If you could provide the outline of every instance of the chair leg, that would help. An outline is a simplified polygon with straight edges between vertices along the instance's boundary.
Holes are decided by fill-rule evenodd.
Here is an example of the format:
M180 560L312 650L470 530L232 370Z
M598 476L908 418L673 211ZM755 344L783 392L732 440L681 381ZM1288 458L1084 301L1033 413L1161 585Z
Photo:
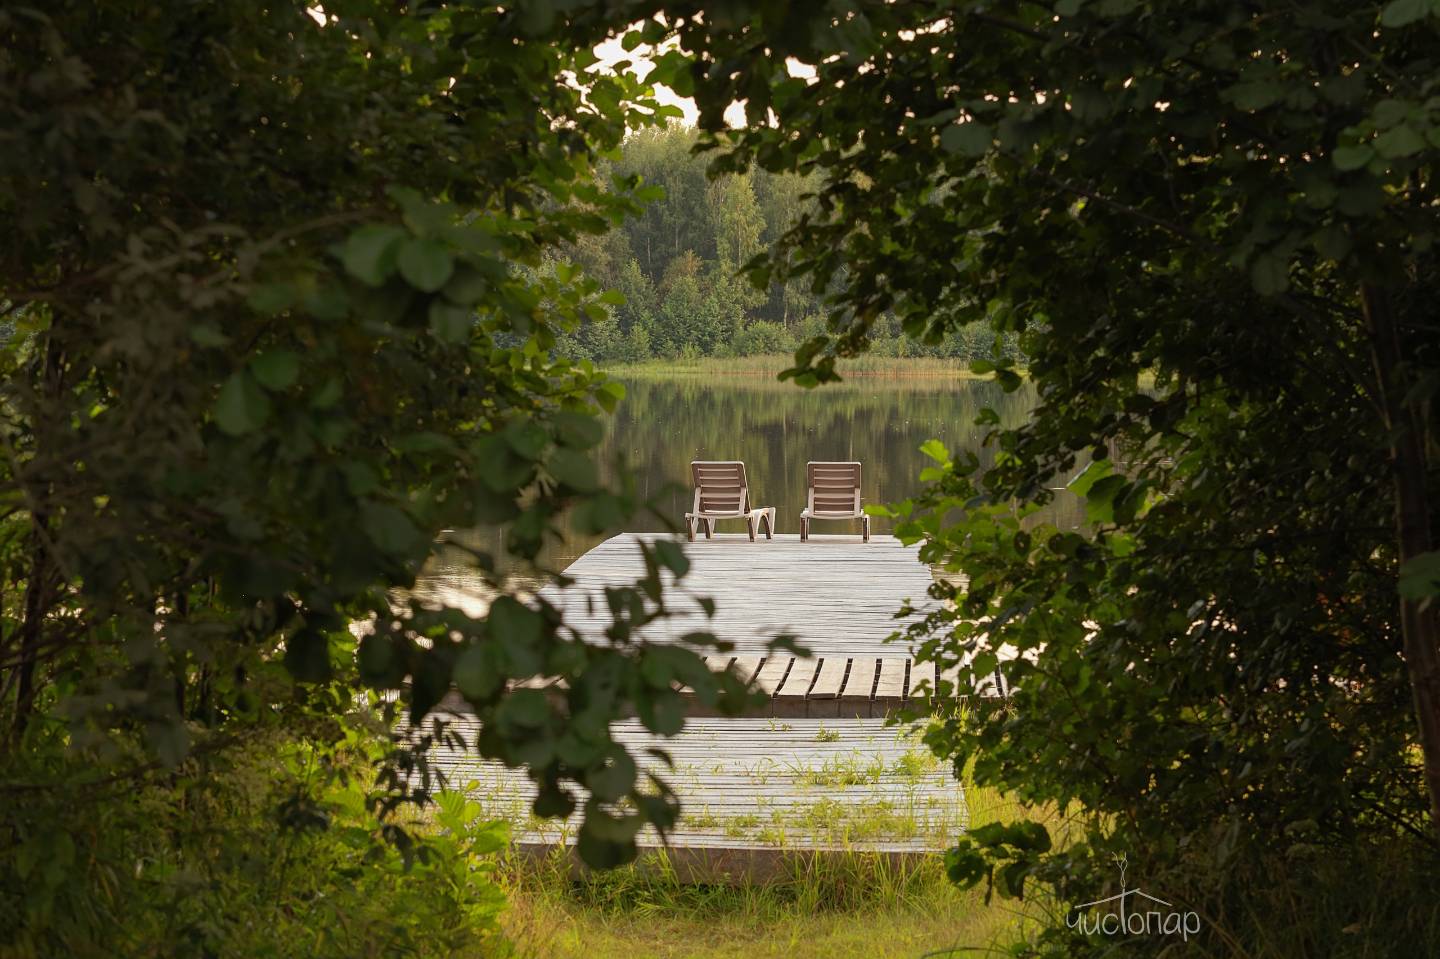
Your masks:
M862 518L862 541L868 543L870 536L870 519L868 515L864 515Z
M687 516L685 521L687 538L688 542L694 542L695 536L695 527L696 521L693 516Z
M802 517L800 524L800 539L803 542L808 540L809 526L809 518Z
M766 512L763 518L765 529L766 540L773 539L775 515L775 508L767 508Z
M756 538L756 530L757 520L753 513L746 517L748 535L751 542L754 542Z
M705 525L705 538L708 540L713 538L713 519L707 517L703 521Z

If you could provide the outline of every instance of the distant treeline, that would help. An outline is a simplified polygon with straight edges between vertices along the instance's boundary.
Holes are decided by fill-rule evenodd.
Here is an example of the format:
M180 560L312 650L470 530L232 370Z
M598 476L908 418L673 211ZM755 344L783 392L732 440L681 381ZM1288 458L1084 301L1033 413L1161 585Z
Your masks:
M635 362L656 358L771 354L792 352L800 342L825 332L826 298L812 291L808 279L758 290L736 273L742 264L770 245L797 221L812 199L814 179L756 171L709 180L705 173L707 159L690 152L697 138L691 128L675 126L633 134L625 143L621 157L602 171L605 176L639 174L645 184L662 187L665 197L650 203L644 213L602 237L587 236L566 252L570 261L604 286L620 291L626 299L607 318L585 324L578 332L560 337L560 353L607 362ZM981 323L958 331L936 345L922 344L903 335L896 320L887 317L875 326L872 353L879 356L917 356L977 359L1019 353L1012 334L997 344L996 335Z

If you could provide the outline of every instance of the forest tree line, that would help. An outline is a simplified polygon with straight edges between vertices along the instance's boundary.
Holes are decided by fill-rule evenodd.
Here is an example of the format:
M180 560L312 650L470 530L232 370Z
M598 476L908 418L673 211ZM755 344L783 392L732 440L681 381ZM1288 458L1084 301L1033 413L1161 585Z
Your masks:
M587 236L547 258L546 270L572 264L606 288L622 293L625 303L611 306L608 314L558 338L557 353L601 362L628 363L652 359L744 356L793 352L800 343L826 333L826 289L816 292L804 279L774 284L762 292L738 272L755 254L771 247L813 204L817 175L777 175L754 169L713 179L706 176L707 155L692 152L698 136L693 128L674 123L667 127L641 130L627 137L618 158L603 162L598 171L602 180L638 175L645 185L659 187L664 195L606 235ZM999 339L986 324L976 323L950 333L934 344L906 337L894 315L885 314L873 329L871 355L891 357L944 357L968 360L1019 355L1014 333Z

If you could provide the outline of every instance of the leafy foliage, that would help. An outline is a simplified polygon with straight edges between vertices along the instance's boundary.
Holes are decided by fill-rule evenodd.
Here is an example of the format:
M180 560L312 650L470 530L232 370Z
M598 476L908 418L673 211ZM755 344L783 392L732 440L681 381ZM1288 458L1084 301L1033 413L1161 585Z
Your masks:
M952 720L931 744L959 764L973 758L976 780L1089 816L1085 841L1051 851L988 834L962 843L957 875L1018 893L1025 874L1045 879L1064 896L1095 890L1109 872L1104 854L1121 850L1225 916L1257 888L1245 857L1281 846L1286 869L1314 870L1321 852L1404 836L1419 870L1440 822L1440 644L1433 577L1437 440L1431 406L1440 375L1431 305L1436 299L1437 38L1433 3L1312 3L1262 10L1220 3L836 3L808 7L663 5L688 61L663 65L696 94L715 173L747 168L822 177L811 222L749 268L757 282L836 284L830 331L803 344L788 375L807 387L835 379L835 360L863 351L879 318L893 311L909 335L930 340L979 320L1017 335L1042 404L1026 426L992 429L993 466L938 451L927 494L895 507L901 535L924 543L923 558L969 577L969 589L935 588L951 604L912 634L940 666L964 663L961 682L999 666L1018 688L1010 706ZM1057 495L1083 495L1092 527L1082 531L1036 525L1030 512ZM730 131L721 115L743 99L750 125ZM1021 380L1005 362L982 365L1008 390ZM572 18L577 31L601 16L593 5ZM791 76L791 59L814 69L814 81ZM1071 493L1056 491L1093 461ZM1059 931L1067 955L1085 947Z
M534 771L543 815L569 812L577 783L591 792L581 852L594 863L626 860L642 822L673 823L676 801L663 784L641 781L607 723L636 707L658 731L677 727L673 674L701 661L687 651L666 669L646 668L645 626L666 614L661 570L682 576L682 557L646 547L647 574L608 593L611 646L585 645L551 602L513 599L542 545L572 525L591 533L618 528L643 505L632 487L602 488L592 452L623 389L585 364L554 355L556 341L613 300L591 281L536 273L547 251L605 229L638 208L633 179L597 185L595 156L618 145L627 126L663 121L668 114L630 74L556 83L594 58L533 38L539 24L497 6L340 2L307 4L70 4L0 11L0 208L9 227L0 243L0 306L13 331L0 347L4 598L0 675L8 748L20 752L60 739L104 770L153 761L166 768L302 716L342 712L356 699L406 706L416 728L456 680L485 725L482 753ZM443 528L503 528L507 555L472 556L494 599L486 618L423 606L408 593ZM419 756L388 767L384 814L435 791ZM540 673L569 677L568 700L555 703L507 684ZM711 701L737 708L746 696L732 676L711 686ZM348 625L368 619L370 632L358 644ZM16 786L67 790L64 778Z
M349 726L298 741L289 734L270 735L226 754L185 760L171 774L108 783L77 804L74 794L32 793L10 812L0 850L0 946L8 956L137 956L252 957L364 955L426 957L498 953L504 942L497 920L505 899L494 877L496 856L507 840L505 824L484 821L477 805L458 793L439 793L431 823L412 823L405 843L397 847L371 809L373 768L386 754L385 738L361 726ZM6 777L34 778L42 756L49 775L76 781L85 771L66 768L76 759L46 750L5 766Z

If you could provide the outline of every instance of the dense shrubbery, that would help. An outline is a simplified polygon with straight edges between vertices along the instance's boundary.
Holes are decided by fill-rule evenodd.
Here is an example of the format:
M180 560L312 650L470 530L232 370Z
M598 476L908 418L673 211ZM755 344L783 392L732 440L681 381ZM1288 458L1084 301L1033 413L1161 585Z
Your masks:
M375 817L376 768L389 746L371 725L351 720L310 730L311 735L269 733L212 755L195 755L172 770L101 781L55 743L0 766L4 782L67 781L70 788L7 795L6 829L0 833L0 953L18 957L231 957L368 956L443 957L502 954L505 946L497 921L505 898L490 876L507 827L481 821L478 806L457 793L439 793L428 823L413 823L403 844Z

